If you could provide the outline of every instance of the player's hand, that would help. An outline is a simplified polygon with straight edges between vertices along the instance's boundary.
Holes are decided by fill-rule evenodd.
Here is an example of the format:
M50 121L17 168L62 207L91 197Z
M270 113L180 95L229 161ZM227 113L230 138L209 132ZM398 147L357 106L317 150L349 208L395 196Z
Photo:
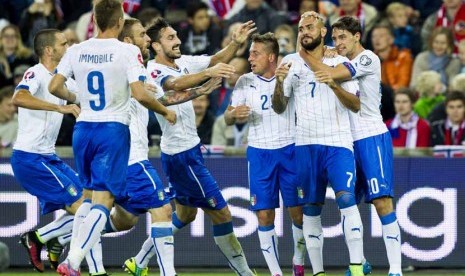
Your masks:
M325 46L324 57L327 58L335 58L338 54L336 48L332 48L328 47Z
M289 72L289 70L292 64L291 62L287 63L284 63L280 64L280 66L276 69L275 74L276 77L279 82L283 82L284 80L287 76Z
M71 104L69 105L65 105L59 106L58 112L64 114L72 114L76 119L79 115L81 110L80 109L76 104Z
M219 63L214 66L207 69L206 68L206 73L208 77L213 78L219 77L224 78L228 78L232 76L235 72L236 70L234 66L227 64L223 63Z
M327 84L330 88L332 88L336 87L336 84L330 73L325 71L319 71L314 73L315 77L315 78L318 82Z
M241 25L232 35L232 41L233 41L238 44L241 45L247 40L251 33L252 33L258 29L255 27L255 23L251 20L247 22L242 24Z
M171 110L168 110L167 114L163 116L171 125L174 125L175 124L177 120L177 116L175 112Z
M222 82L222 78L218 77L214 78L212 78L201 86L199 89L198 93L201 95L207 95L211 94L214 90L220 87Z
M233 118L235 118L237 120L243 120L247 119L250 113L250 107L249 107L245 105L240 105L236 107L235 107L233 111L232 112Z
M157 93L158 92L156 86L152 84L148 83L144 83L144 87L146 91L153 93Z

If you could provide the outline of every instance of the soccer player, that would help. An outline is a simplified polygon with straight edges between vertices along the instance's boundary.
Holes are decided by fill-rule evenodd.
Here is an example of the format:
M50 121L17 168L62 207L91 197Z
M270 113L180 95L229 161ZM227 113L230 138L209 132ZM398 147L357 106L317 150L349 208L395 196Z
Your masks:
M237 120L249 119L250 127L248 137L247 159L248 159L251 210L256 211L259 224L258 231L261 249L269 269L272 275L283 275L278 258L278 238L274 229L275 209L279 207L279 196L280 192L293 222L292 229L294 240L293 275L298 276L304 276L305 242L302 230L302 203L299 203L299 196L303 197L302 191L296 170L297 166L294 159L295 119L295 109L294 104L290 103L282 114L278 114L272 110L271 104L275 86L275 73L279 51L279 45L272 32L261 35L253 35L248 59L251 65L252 72L240 77L233 91L232 102L224 117L227 124L232 125Z
M35 231L31 231L21 235L21 242L28 252L31 263L38 271L43 272L44 268L40 255L42 247L56 237L70 233L73 226L73 215L83 201L82 185L74 171L55 155L55 144L64 114L72 114L77 117L80 111L79 107L75 104L66 105L66 102L50 94L48 90L48 85L53 75L55 68L67 49L67 41L64 35L56 29L46 29L37 33L34 39L34 50L39 59L39 63L26 71L23 78L16 88L13 98L13 103L18 106L18 130L17 141L14 146L11 161L12 166L16 179L25 190L39 199L42 215L64 208L68 212L49 224ZM74 87L71 79L67 84L69 88ZM56 267L56 263L52 259L52 266Z
M126 184L129 197L115 201L115 206L106 225L106 233L128 230L137 223L139 215L149 212L152 218L151 237L153 249L157 254L161 275L175 275L174 262L173 237L171 227L171 217L172 209L160 178L148 159L148 136L147 132L148 116L148 110L133 98L131 98L130 126L131 143ZM140 21L136 19L126 19L122 30L119 36L119 40L137 46L140 50L145 60L149 55L150 39ZM216 78L199 87L179 92L168 91L159 101L165 105L185 102L199 96L210 93L220 85L222 79ZM125 267L137 276L147 274L147 270L139 270L129 262ZM162 90L158 85L154 88Z
M321 210L324 203L327 184L329 180L336 195L336 201L341 212L344 234L349 251L352 275L359 276L363 275L362 269L363 247L363 227L354 192L355 168L350 127L349 112L357 112L360 107L360 101L357 96L358 88L356 81L350 81L342 83L342 87L335 83L326 72L317 73L311 70L298 53L285 56L276 72L276 86L272 102L274 110L279 114L284 112L290 100L294 100L297 118L295 148L299 178L304 184L304 200L309 204L304 207L303 231L314 275L325 275L322 256L323 236L321 224ZM299 23L300 46L317 59L330 66L334 66L348 60L340 56L333 58L327 58L323 56L325 50L322 39L327 32L322 18L313 16L303 16Z
M194 111L191 101L168 107L178 112L178 123L170 126L165 119L157 115L163 133L161 139L161 158L163 169L176 193L175 199L176 211L172 215L173 230L174 234L195 219L198 208L202 208L212 221L215 242L227 259L230 266L238 275L254 275L248 265L241 246L234 233L231 214L215 180L205 166L200 148L200 139L197 134ZM151 49L155 54L155 60L149 61L147 70L150 77L166 91L185 89L195 86L211 77L228 77L235 71L228 65L219 62L227 62L234 57L235 52L254 30L252 22L244 23L234 35L233 40L228 46L213 56L182 56L179 49L181 43L174 29L164 19L159 19L146 31L151 40ZM135 257L136 265L142 270L149 262L148 256L143 259ZM144 256L151 251L148 239L137 256ZM157 97L163 97L163 90L157 91Z
M402 276L401 265L401 235L393 205L393 151L391 137L386 126L383 122L380 111L381 99L380 85L381 79L381 69L379 57L371 51L364 49L360 42L361 32L360 22L356 19L347 16L340 19L332 25L332 36L338 53L349 58L351 62L346 62L332 69L301 50L301 54L313 70L329 72L333 78L340 81L354 79L359 80L361 107L360 113L350 113L352 135L354 140L354 151L357 168L357 197L365 196L365 201L374 205L382 224L383 236L390 266L389 276ZM364 268L365 275L370 273L371 269L368 263Z
M94 15L99 31L97 37L70 47L57 67L57 74L53 77L49 86L50 92L62 99L74 101L76 97L69 93L64 86L65 80L74 75L78 84L81 109L73 134L73 148L77 169L86 189L93 190L92 201L93 205L88 212L83 211L84 219L78 225L79 229L73 231L78 237L73 236L70 251L66 260L58 266L57 272L62 275L80 275L79 267L84 256L99 239L107 221L115 199L120 199L126 197L126 174L129 157L130 139L129 127L130 109L130 95L147 108L161 114L170 124L176 123L176 114L157 101L153 94L147 91L144 86L145 74L141 52L136 46L118 41L117 38L122 29L124 23L122 6L119 0L101 0L94 6Z

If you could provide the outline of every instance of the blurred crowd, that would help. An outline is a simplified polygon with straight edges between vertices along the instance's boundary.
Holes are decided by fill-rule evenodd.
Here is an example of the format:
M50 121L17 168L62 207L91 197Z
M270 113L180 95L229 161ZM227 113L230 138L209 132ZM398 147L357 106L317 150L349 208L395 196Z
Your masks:
M439 145L465 145L465 2L461 0L366 0L287 0L123 0L123 6L127 17L136 17L147 27L157 18L163 17L170 21L177 31L182 42L181 52L186 55L212 55L230 42L232 32L241 23L253 19L259 33L274 32L280 47L280 57L296 52L297 42L297 24L301 14L307 11L317 11L326 18L328 30L341 15L349 15L359 18L363 28L362 41L364 46L377 54L382 62L382 82L380 90L382 94L382 115L392 135L394 146L412 148ZM57 28L64 31L70 45L93 37L97 31L93 20L91 0L0 0L0 115L0 147L10 147L15 140L17 125L16 108L11 102L15 86L19 83L27 69L38 61L32 52L34 35L43 28ZM235 76L225 80L220 88L208 96L203 96L193 100L198 132L203 144L241 147L247 145L247 120L227 127L222 116L230 102L235 83L241 75L249 72L248 53L249 45L245 44L230 63L236 68ZM57 145L71 145L74 118L65 116ZM150 142L158 143L161 132L154 115L150 115L149 129ZM325 39L326 45L332 45L330 30Z

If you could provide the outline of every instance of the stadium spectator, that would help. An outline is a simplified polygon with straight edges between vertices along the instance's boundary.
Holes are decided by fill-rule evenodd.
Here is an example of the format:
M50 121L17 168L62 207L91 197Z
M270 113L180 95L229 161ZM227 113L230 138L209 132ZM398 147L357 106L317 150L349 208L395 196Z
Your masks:
M227 20L229 19L240 11L245 5L245 0L219 0L215 1L207 0L201 0L204 2L209 5L210 9L221 19L223 20Z
M442 102L438 104L437 104L429 114L427 118L428 122L434 122L439 120L443 120L447 117L445 104L446 103ZM461 74L456 75L452 80L450 85L448 89L450 91L459 91L465 94L465 73L461 73Z
M416 57L414 62L410 87L414 87L416 79L420 73L429 70L437 71L440 75L442 81L446 86L454 76L460 72L460 61L452 56L453 48L453 40L451 31L446 28L438 27L432 32L430 40L428 50L421 53Z
M6 86L0 90L0 148L7 147L12 145L16 138L18 126L18 121L16 111L16 107L12 104L12 99L14 92L14 86Z
M397 2L393 3L389 4L386 11L388 20L392 27L395 39L394 40L394 44L400 49L406 48L410 50L415 57L422 49L420 35L416 31L409 23L408 11L408 7L404 4Z
M187 6L188 25L179 30L179 37L183 42L181 46L181 51L187 55L212 55L219 51L221 47L222 32L218 26L212 22L207 10L209 10L208 5L202 2L194 1Z
M241 23L237 22L238 23L234 23L229 26L226 36L224 36L222 41L221 44L221 48L225 48L231 41L232 39L232 35L241 25ZM236 53L236 57L243 57L246 55L247 47L248 46L247 43L244 43Z
M8 62L6 58L0 55L0 88L4 87L4 86L12 84L12 73Z
M382 83L387 85L396 90L402 87L407 87L410 82L411 73L413 61L410 50L406 49L400 49L394 45L394 36L389 26L381 25L373 27L372 38L371 36L374 52L381 58L382 74Z
M212 145L230 146L239 147L247 147L247 139L249 126L247 118L243 120L237 119L234 125L228 126L225 122L224 115L220 115L222 116L217 117L213 126L211 142Z
M458 57L460 61L460 73L465 73L465 39L461 41L460 42L458 46Z
M19 26L23 40L28 47L33 47L34 38L37 32L43 29L57 28L58 25L61 19L55 7L55 0L44 0L41 2L35 1L23 12Z
M69 46L71 46L75 44L80 43L80 41L74 28L67 27L63 32L67 40Z
M231 95L237 81L239 77L249 71L249 64L247 60L243 58L234 58L228 63L236 69L235 73L229 78L225 79L222 86L211 94L209 96L210 104L209 109L212 114L217 117L223 114L230 103L231 99Z
M286 23L286 16L282 13L278 12L270 7L265 1L261 0L246 0L246 5L235 15L225 22L227 26L237 22L246 22L252 20L255 22L257 29L257 33L262 33L271 32L276 29L276 27L282 24Z
M447 117L445 120L441 120L431 123L431 142L433 146L438 145L465 145L465 97L464 93L456 91L451 91L447 96L445 101Z
M329 24L331 25L335 23L340 17L345 16L352 16L360 20L362 27L362 44L366 41L368 37L367 35L372 29L375 25L378 19L378 11L372 6L366 3L362 3L362 0L339 0L339 9L330 15L329 16Z
M20 83L25 73L30 66L28 65L20 65L16 67L13 73L13 83L15 87Z
M0 58L4 58L8 63L10 70L10 72L14 72L16 67L22 64L33 65L34 63L34 59L31 50L23 45L20 32L18 27L14 25L8 25L1 30L0 37Z
M2 0L0 3L2 12L0 14L2 19L5 15L5 18L12 24L18 24L20 20L22 14L25 9L30 5L31 1L32 0Z
M465 38L465 24L463 23L465 19L465 3L461 0L443 0L443 4L439 10L428 17L423 25L421 32L421 36L423 41L423 46L425 49L434 29L438 27L445 27L450 29L453 33L453 39L456 45L460 41ZM455 47L454 53L457 53L457 48Z
M136 18L140 20L143 26L146 27L152 25L157 19L161 17L161 13L157 9L152 7L148 7L148 8L143 9L137 14Z
M294 30L290 25L284 24L279 26L274 30L274 34L277 40L278 40L279 48L279 56L277 61L279 65L281 60L284 56L285 56L289 54L297 52L296 51L296 34Z
M213 126L215 122L215 116L208 110L209 102L208 96L204 95L196 98L192 100L192 102L194 109L196 121L197 132L200 138L200 142L206 145L210 145L211 141Z
M414 111L422 118L427 118L429 114L436 105L444 101L445 98L443 94L446 90L446 88L442 82L440 76L437 72L433 71L425 71L418 76L416 80L415 90L419 93L419 98L414 107Z
M416 97L414 91L408 88L402 88L397 91L394 99L396 112L396 116L392 120L388 120L386 123L391 135L394 148L395 147L403 147L411 149L419 147L428 147L430 143L430 128L427 121L419 117L413 110L413 104L415 103Z

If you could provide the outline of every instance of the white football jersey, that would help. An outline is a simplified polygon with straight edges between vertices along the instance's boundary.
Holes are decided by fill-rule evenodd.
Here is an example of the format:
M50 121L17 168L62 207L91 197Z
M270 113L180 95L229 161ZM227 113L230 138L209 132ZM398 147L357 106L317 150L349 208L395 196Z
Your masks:
M57 67L57 73L69 78L74 75L78 85L80 94L81 113L77 121L96 122L118 122L129 125L130 111L130 103L129 105L130 93L129 84L141 80L145 80L145 69L143 65L143 60L139 48L130 44L121 42L116 39L102 39L92 38L69 48Z
M147 127L149 119L149 112L147 108L146 108L133 98L131 98L130 101L130 126L129 124L130 132L131 145L130 147L129 166L139 161L148 160L148 134Z
M195 114L192 103L193 102L189 101L184 103L170 106L167 107L177 113L177 120L176 124L172 125L164 119L164 117L156 113L155 114L162 130L162 134L160 146L163 153L173 155L190 149L197 145L200 141L197 131L195 120ZM174 60L178 68L173 68L157 63L153 60L149 61L147 65L148 79L163 87L163 83L170 77L177 77L193 73L197 73L209 67L211 56L188 56L182 55L181 58ZM156 96L158 98L164 96L164 91L159 89Z
M284 95L288 97L295 97L295 106L297 119L296 134L296 145L307 145L314 144L339 147L343 147L353 150L353 142L350 125L349 114L350 111L340 102L331 88L325 84L316 81L313 72L297 53L288 55L282 59L282 63L292 62L289 73L284 82ZM357 82L352 80L342 83L341 86L347 91L355 95L358 93L358 86ZM347 58L340 56L333 58L324 58L322 63L333 67L340 63L347 62Z
M350 112L351 125L352 135L355 141L387 132L388 130L384 122L380 111L381 105L381 63L379 57L370 50L365 50L348 63L345 63L346 68L347 66L351 72L355 72L353 78L358 80L360 91L361 110L357 113Z
M35 110L19 107L18 110L18 132L16 142L13 148L19 150L32 153L45 154L50 154L55 153L55 145L64 115L58 112L39 110ZM53 76L53 74L46 69L43 64L39 63L26 71L21 81L18 85L16 89L22 89L27 90L35 97L48 102L58 105L65 105L66 101L56 97L49 92L48 86ZM77 93L77 88L73 79L69 78L66 83L67 88L72 92Z
M246 105L251 108L251 113L249 117L249 122L248 145L256 148L267 149L278 149L294 143L295 133L295 110L294 105L291 101L283 113L277 114L272 108L272 97L274 92L276 81L275 77L268 79L253 73L248 73L239 78L235 86L233 93L231 106L236 107L240 105Z

